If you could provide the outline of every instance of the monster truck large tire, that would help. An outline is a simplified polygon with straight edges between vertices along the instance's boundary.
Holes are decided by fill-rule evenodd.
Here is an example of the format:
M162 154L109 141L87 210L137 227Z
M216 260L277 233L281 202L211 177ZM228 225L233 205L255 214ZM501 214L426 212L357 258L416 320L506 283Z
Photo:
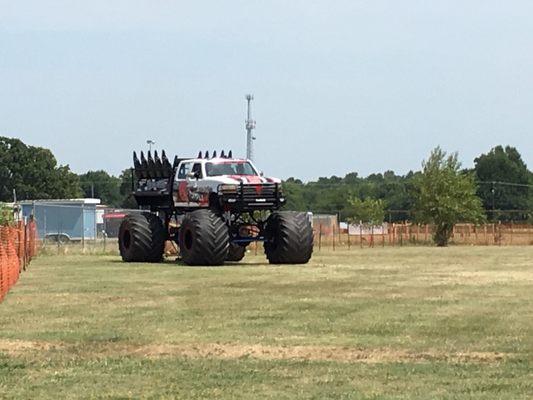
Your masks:
M238 244L233 244L233 243L229 245L229 247L228 254L226 258L226 261L236 262L240 261L244 258L246 250L246 247L242 246Z
M265 230L266 240L264 246L266 256L270 264L305 264L310 260L313 249L313 232L312 227L307 215L305 213L288 211L272 212L267 221Z
M202 209L187 213L184 217L179 232L179 244L182 260L189 265L222 265L227 258L229 246L229 238L228 227L220 217L211 210L207 209Z
M167 235L162 221L157 215L150 213L128 214L122 222L119 229L119 248L123 261L128 262L158 262L162 261L165 242Z

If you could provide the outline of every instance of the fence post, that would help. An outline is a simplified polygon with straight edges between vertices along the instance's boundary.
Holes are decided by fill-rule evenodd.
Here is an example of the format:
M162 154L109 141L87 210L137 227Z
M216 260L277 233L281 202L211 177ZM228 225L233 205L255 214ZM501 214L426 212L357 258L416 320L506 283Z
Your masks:
M347 241L349 251L351 247L350 238L350 231L349 233L350 228L350 224L348 222L347 229Z
M361 220L359 224L360 236L360 248L363 248L363 241L362 228L362 224Z
M341 237L340 220L340 212L338 212L337 215L337 224L338 242L339 246L343 245L342 244L341 241Z
M320 222L319 227L319 251L321 250L322 234L322 225Z
M336 234L335 229L335 225L332 225L332 250L335 251L335 236Z

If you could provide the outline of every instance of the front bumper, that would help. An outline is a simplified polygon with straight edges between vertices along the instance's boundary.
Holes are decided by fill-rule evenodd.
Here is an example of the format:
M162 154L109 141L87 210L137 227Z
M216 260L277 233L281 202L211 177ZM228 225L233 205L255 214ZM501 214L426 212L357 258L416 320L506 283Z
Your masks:
M233 192L219 192L219 198L221 205L224 210L248 211L261 210L267 210L278 209L285 203L285 199L281 190L281 185L277 183L247 184L241 183L237 186L237 190Z

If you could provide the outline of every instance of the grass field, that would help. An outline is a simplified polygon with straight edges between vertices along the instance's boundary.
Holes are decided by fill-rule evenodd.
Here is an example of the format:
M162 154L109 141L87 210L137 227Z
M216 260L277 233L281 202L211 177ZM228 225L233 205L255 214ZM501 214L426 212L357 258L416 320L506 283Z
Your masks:
M37 258L0 307L0 399L118 398L347 399L533 399L533 247L403 247L316 253L309 266L269 266L262 257L249 256L241 263L215 268L193 268L170 262L159 265L123 264L116 256L44 256Z

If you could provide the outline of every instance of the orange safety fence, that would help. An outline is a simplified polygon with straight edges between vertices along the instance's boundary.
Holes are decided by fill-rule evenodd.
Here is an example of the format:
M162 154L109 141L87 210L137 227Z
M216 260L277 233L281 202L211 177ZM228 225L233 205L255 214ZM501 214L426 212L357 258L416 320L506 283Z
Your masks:
M7 293L14 284L18 281L21 271L25 269L32 259L37 253L37 231L35 221L31 221L27 223L19 222L13 225L0 227L0 303Z

